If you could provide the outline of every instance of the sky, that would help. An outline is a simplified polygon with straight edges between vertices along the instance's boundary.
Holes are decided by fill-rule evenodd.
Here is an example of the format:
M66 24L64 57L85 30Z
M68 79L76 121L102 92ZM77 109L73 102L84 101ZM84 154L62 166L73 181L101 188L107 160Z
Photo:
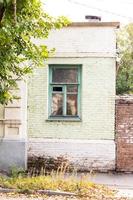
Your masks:
M42 0L45 10L51 15L55 17L62 15L66 16L67 17L72 21L76 22L81 21L86 21L85 19L85 15L92 15L101 16L103 22L104 21L118 21L122 24L125 25L125 24L133 22L133 0Z

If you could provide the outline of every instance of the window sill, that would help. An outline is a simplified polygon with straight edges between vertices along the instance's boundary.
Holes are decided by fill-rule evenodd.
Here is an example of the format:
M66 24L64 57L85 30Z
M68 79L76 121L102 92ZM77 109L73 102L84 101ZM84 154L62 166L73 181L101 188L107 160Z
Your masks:
M77 117L50 117L45 121L50 122L56 121L59 122L61 121L62 123L62 121L69 122L81 122L81 118Z

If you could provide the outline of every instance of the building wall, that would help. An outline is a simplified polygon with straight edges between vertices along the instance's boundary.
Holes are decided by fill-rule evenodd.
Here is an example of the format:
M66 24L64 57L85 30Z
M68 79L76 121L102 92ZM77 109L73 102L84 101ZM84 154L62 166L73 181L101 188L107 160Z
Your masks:
M26 85L23 81L18 81L18 89L12 91L13 94L21 98L18 99L13 101L13 103L9 103L8 105L2 106L0 108L0 170L9 170L13 167L24 168L26 168L27 164L27 94Z
M45 44L48 45L49 49L55 48L56 52L55 56L62 56L64 52L64 54L68 55L68 53L70 58L74 55L80 57L81 55L85 56L89 53L93 53L93 55L98 54L100 55L100 57L104 55L104 56L108 57L112 56L115 57L116 55L116 29L113 27L86 27L73 27L69 26L69 27L62 28L61 30L55 30L51 31L49 36L47 40L37 40L37 43Z
M29 146L29 150L28 152L29 156L33 155L39 155L51 157L63 156L68 157L71 162L73 161L76 167L79 162L79 168L90 169L90 168L103 170L103 171L115 169L115 145L114 141L115 113L115 63L116 65L115 56L116 46L115 27L69 27L61 30L52 32L48 40L44 41L50 48L55 47L56 51L53 58L50 58L43 68L37 69L29 81L28 94L28 124ZM81 64L82 66L81 104L81 121L48 121L48 64ZM35 41L39 43L43 41Z
M64 139L58 139L34 138L30 138L29 141L29 149L28 153L29 157L33 163L35 163L34 158L36 157L40 157L49 160L49 158L53 158L56 159L61 158L63 163L66 159L71 166L76 170L79 171L88 171L95 170L105 172L109 170L114 170L115 168L115 144L113 140L94 140ZM58 164L55 161L55 165L54 167Z
M73 63L82 64L82 75L81 112L82 114L80 122L61 121L57 122L53 121L47 121L48 117L48 67L46 66L37 70L34 75L29 81L28 100L28 124L29 146L29 156L33 155L42 155L53 156L51 149L51 144L54 151L54 156L64 155L70 159L68 160L75 160L75 164L77 167L77 160L79 160L79 168L89 169L93 166L94 169L99 169L105 171L110 169L111 170L115 168L115 154L114 131L115 101L115 59L111 58L74 58L72 59L54 58L49 60L49 63L54 64L60 63L67 64ZM71 154L68 150L70 146L69 139L74 139L75 143L71 143ZM84 140L84 144L80 144L78 140ZM85 140L94 140L92 145L91 141L85 142ZM56 139L59 141L54 143L52 139ZM76 145L75 150L72 150L72 147ZM64 139L68 139L67 142L63 140ZM46 140L49 138L49 141Z
M54 122L47 121L48 117L48 67L41 68L37 70L34 75L30 80L29 84L28 99L28 131L29 137L55 138L74 139L114 139L114 130L115 90L115 59L107 58L80 58L62 59L54 58L50 60L49 59L49 63L57 64L77 64L83 64L82 69L82 78L81 101L81 121L79 122L62 121L58 122L52 121Z
M116 148L117 146L116 163L117 171L128 171L133 172L133 131L133 95L131 96L129 96L119 97L116 102Z

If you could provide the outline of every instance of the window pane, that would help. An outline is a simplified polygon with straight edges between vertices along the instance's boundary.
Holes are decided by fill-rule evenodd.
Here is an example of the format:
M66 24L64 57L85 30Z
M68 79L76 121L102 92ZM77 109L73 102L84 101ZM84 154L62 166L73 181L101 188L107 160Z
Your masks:
M77 85L68 85L67 88L67 92L78 92L78 88Z
M67 115L72 115L73 116L77 115L77 94L68 94L67 97Z
M54 116L59 115L63 115L63 94L55 93L57 94L52 94L52 110L51 115Z
M52 80L52 82L57 83L77 83L78 81L78 69L75 68L71 69L73 68L69 69L65 69L57 68L55 69L53 69Z
M53 87L53 91L56 92L56 91L61 92L63 91L63 88L61 87Z

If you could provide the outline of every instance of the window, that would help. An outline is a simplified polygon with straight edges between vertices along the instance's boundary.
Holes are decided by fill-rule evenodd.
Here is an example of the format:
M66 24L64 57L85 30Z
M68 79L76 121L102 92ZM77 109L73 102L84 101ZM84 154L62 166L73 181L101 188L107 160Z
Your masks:
M62 117L62 118L69 117L75 117L73 118L79 117L80 113L80 100L81 74L81 68L80 66L72 65L64 65L66 66L58 65L50 65L49 68L50 75L49 80L50 80L49 85L49 115L51 118Z

